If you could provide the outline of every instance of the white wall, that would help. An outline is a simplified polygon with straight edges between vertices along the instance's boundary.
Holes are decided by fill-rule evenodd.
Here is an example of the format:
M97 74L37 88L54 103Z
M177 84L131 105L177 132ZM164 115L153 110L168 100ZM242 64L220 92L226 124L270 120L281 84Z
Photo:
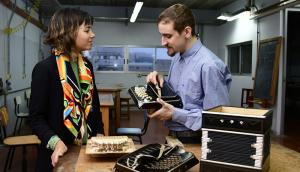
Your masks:
M202 40L206 46L227 63L227 45L248 41L252 40L253 45L252 58L252 76L233 76L233 80L230 92L230 98L232 105L240 106L241 88L253 88L253 83L252 78L255 74L257 51L256 45L257 41L256 35L257 27L257 22L254 20L237 20L218 26L204 26ZM95 22L93 29L96 34L95 44L102 45L131 45L154 46L160 46L160 36L157 30L156 23L129 23L127 24L119 22ZM22 30L12 35L11 48L11 79L13 91L24 88L29 87L31 79L31 72L32 68L39 58L38 50L40 30L31 24L28 24L26 28L26 65L26 77L23 78L22 71L23 58L22 49L23 45L22 40L23 32ZM96 72L96 83L101 86L114 86L121 85L127 88L137 84L144 84L145 77L137 77L137 73L100 73ZM260 39L265 39L277 36L282 35L282 15L278 13L259 20ZM5 48L6 42L6 36L0 31L0 76L4 81L7 77L6 72L7 52ZM281 131L280 126L280 122L282 118L281 106L276 105L281 103L282 91L282 84L278 85L278 100L274 108L274 115L272 128L277 134ZM10 15L10 11L0 3L0 29L5 28ZM12 120L10 125L14 125L13 106L13 96L18 95L24 96L24 92L19 92L11 94L7 97L7 105L12 116ZM244 5L246 1L238 1L223 9L229 11L235 11ZM24 19L15 14L13 21L12 26L19 24ZM275 2L278 0L269 0L267 1L258 1L259 6L268 6L270 1ZM282 83L282 61L280 64L279 83ZM0 96L0 105L3 105L3 96ZM126 88L122 94L127 93Z
M228 65L228 53L227 46L233 44L250 41L252 41L252 74L248 76L244 76L234 75L232 77L232 82L230 92L230 97L231 105L236 106L240 106L241 96L241 92L242 88L252 88L253 84L252 77L254 75L256 64L256 29L257 26L256 21L247 19L238 19L240 20L235 20L231 22L228 22L219 26L216 26L214 30L211 26L206 26L204 30L205 39L206 44L205 45L213 51L219 57ZM236 2L227 6L223 9L221 11L231 12L236 11L245 5L245 1L236 1Z
M161 46L160 37L157 27L156 23L130 23L126 26L125 23L115 22L94 22L93 30L96 34L94 42L95 45L124 45L157 46ZM96 72L96 82L98 86L113 86L122 85L127 88L139 84L145 84L145 76L137 77L138 72L130 72L126 73L116 72ZM216 26L208 26L203 28L203 38L200 38L208 48L210 48L213 52L217 54L219 46L217 46L218 38L218 33L216 33ZM128 96L127 89L124 89L121 94L124 96ZM196 30L200 26L196 25ZM206 33L206 29L210 31ZM222 56L223 60L225 56Z
M255 20L242 19L233 21L219 26L204 26L203 31L203 36L201 39L208 48L210 49L226 63L228 63L228 58L227 45L235 44L241 42L252 41L252 74L247 76L232 75L232 80L233 79L230 92L231 105L236 106L240 106L242 88L253 88L253 79L255 76L257 53L257 31L260 30L260 36L259 40L270 38L282 35L281 29L282 28L280 12L272 15L259 19L259 23ZM118 45L122 44L129 45L149 45L151 46L160 45L160 39L155 23L146 23L130 24L127 26L123 23L98 22L94 24L94 30L96 34L96 44L105 45ZM136 73L129 73L125 74L117 73L96 73L96 80L100 85L116 85L120 84L127 88L136 84L144 84L144 77L138 79ZM278 81L278 100L273 108L274 111L273 116L273 122L272 129L276 134L280 134L282 130L280 122L282 119L281 98L282 100L282 78L282 72L281 72ZM223 9L226 11L236 11L245 5L246 1L237 1ZM265 1L267 2L258 1L258 6L267 6L278 1ZM123 94L125 94L127 90L124 90Z
M230 98L232 106L240 106L241 98L241 92L242 88L253 88L253 82L252 77L255 77L256 64L257 58L257 32L259 29L260 36L259 40L261 40L276 37L282 35L282 18L280 12L279 12L272 15L256 20L241 19L230 22L217 27L215 30L209 28L205 29L204 35L217 35L209 37L215 38L217 37L216 45L217 47L217 55L221 58L227 63L228 59L228 54L226 46L237 43L249 41L252 41L252 74L248 76L233 75L232 79L233 79L230 92ZM280 134L282 132L282 128L281 123L283 114L281 106L282 102L282 60L280 63L280 71L278 83L277 101L273 108L273 122L272 129L276 134ZM236 9L236 2L229 7L226 8L227 10L232 9Z
M156 23L129 23L126 26L125 23L119 22L95 22L93 26L93 30L96 35L94 42L95 45L125 45L148 46L160 46L160 35L157 29ZM96 72L95 74L96 82L99 87L112 86L116 86L121 85L126 88L121 93L122 96L128 96L127 89L128 88L135 85L145 84L145 77L137 77L138 73L134 73L112 72Z
M93 30L96 34L96 37L94 41L95 44L104 45L144 45L155 46L160 45L160 36L155 23L129 23L126 27L125 23L117 22L95 22L93 26Z
M220 34L218 34L216 26L212 26L208 25L209 26L204 26L203 29L203 35L200 39L204 45L208 48L214 53L217 55L218 49L219 47L217 45L218 39L218 35ZM219 58L220 58L224 61L225 60L224 57L220 57L220 55Z
M252 78L255 71L256 63L256 21L247 19L239 19L241 20L236 20L222 25L216 28L215 35L216 33L218 38L217 45L217 55L221 58L227 63L228 59L227 45L235 44L242 42L252 41L252 75L248 76L233 75L232 78L233 79L230 91L230 96L231 104L235 106L240 106L241 92L241 88L252 88L253 83ZM207 29L208 33L211 29Z
M5 84L5 80L9 79L11 83L11 87L12 89L8 91L6 98L6 105L8 109L10 117L10 121L7 132L10 135L15 124L14 105L13 98L18 95L22 97L23 103L21 107L21 111L29 111L25 106L24 92L26 88L30 87L31 79L31 73L34 65L38 62L39 56L39 50L40 36L41 30L37 27L30 23L23 27L15 33L10 34L10 72L7 71L8 67L8 44L7 40L8 38L7 34L4 34L3 29L6 28L11 14L11 11L0 3L0 63L0 76ZM25 19L16 14L14 14L10 27L14 28L21 24ZM0 106L4 105L5 101L4 100L5 96L0 96ZM23 74L24 53L23 48L25 46L25 73ZM22 1L17 1L17 5L22 8L25 6ZM25 27L25 44L23 42L23 32Z

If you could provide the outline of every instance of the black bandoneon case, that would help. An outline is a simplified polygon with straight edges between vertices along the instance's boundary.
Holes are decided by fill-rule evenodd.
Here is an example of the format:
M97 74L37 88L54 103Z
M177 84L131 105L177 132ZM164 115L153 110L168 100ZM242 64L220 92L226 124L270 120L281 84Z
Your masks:
M155 85L151 83L149 83L145 85L139 85L131 87L128 91L134 102L139 109L159 109L162 105L156 101L159 96L158 91ZM183 107L182 102L180 96L176 94L167 82L163 82L163 86L161 89L161 99L170 104L171 104L176 107L181 108Z
M222 172L257 172L268 171L269 167L270 143L270 131L272 120L272 110L254 109L221 106L203 112L202 145L202 153L200 167L201 172L213 172L217 171Z

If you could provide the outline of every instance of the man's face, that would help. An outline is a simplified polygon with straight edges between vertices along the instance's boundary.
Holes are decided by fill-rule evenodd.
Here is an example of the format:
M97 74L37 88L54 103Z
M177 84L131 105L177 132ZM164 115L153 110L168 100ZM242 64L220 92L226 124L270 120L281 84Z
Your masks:
M179 33L175 30L174 29L173 24L174 26L174 22L167 22L161 21L158 25L158 29L161 35L161 42L162 46L166 47L168 55L172 57L178 52L184 52L185 50L186 44L186 40L184 31L181 33Z

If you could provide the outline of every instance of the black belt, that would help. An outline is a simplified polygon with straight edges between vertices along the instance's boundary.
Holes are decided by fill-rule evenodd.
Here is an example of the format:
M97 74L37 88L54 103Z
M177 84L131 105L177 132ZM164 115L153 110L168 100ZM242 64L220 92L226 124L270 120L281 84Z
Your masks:
M195 131L190 130L182 131L176 131L170 130L169 133L170 136L177 137L202 137L202 135L201 130Z

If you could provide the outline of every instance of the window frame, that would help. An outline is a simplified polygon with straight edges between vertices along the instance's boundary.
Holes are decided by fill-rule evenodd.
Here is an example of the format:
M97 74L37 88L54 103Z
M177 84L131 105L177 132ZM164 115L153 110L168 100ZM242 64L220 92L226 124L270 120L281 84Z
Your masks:
M96 73L104 73L102 72L107 73L123 73L123 71L125 71L126 66L125 65L126 57L125 59L126 54L126 50L124 46L120 45L95 45L93 46L108 48L123 48L124 58L123 70L122 71L105 71L95 70L95 66L93 66L95 74ZM93 61L92 63L91 61L92 65L94 65Z
M127 53L126 56L127 54L126 58L127 57L125 61L126 69L127 70L123 72L132 73L148 73L151 71L129 71L129 49L132 48L154 48L154 54L155 58L154 56L152 63L153 69L153 71L155 67L155 63L156 55L155 57L156 52L156 48L158 47L154 46L139 46L133 45L130 45L126 46Z
M124 48L124 62L123 71L104 71L94 70L95 73L121 73L138 74L145 74L145 75L149 73L149 71L131 71L127 70L129 69L128 61L129 63L129 48L154 48L154 56L152 64L153 64L153 70L155 70L156 65L156 61L157 57L156 56L157 52L157 48L166 48L162 46L140 45L106 45L108 44L104 45L99 44L93 46L102 47L119 47ZM163 71L159 73L166 74L168 74L168 71ZM172 58L169 59L172 60Z
M235 44L227 45L228 55L228 66L232 75L247 76L251 76L253 71L252 68L253 52L252 54L253 49L253 45L252 40L250 41L248 41ZM250 45L251 47L251 60L250 73L246 73L242 72L242 68L244 60L243 61L242 52L242 46L246 46L244 45ZM231 71L231 53L230 48L236 48L234 47L238 47L239 54L239 58L238 71L237 73Z

